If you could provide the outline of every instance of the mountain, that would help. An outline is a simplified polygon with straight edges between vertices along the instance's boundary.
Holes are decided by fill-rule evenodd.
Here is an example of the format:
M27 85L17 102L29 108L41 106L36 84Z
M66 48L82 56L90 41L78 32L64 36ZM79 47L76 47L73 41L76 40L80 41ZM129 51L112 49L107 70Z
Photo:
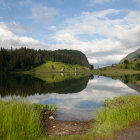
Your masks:
M134 61L135 59L139 59L140 55L140 47L139 49L129 54L119 62L122 63L126 60L130 61Z

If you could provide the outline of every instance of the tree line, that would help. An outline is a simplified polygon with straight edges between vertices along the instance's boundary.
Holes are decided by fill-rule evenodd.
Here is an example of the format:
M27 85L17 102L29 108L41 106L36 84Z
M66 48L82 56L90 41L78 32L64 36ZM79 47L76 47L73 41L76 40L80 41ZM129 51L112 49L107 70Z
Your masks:
M42 50L37 50L31 49L24 47L25 48L15 49L7 49L1 48L0 51L0 72L18 71L20 71L29 70L42 64L46 63L46 61L61 62L74 65L76 64L87 67L93 69L93 66L89 64L89 63L86 57L82 52L74 50L58 50L54 51Z

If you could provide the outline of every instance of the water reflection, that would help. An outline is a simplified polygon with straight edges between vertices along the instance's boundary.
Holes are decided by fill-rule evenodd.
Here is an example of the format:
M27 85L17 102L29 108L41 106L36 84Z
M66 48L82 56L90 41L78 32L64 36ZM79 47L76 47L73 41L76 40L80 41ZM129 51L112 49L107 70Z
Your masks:
M37 79L32 78L34 77L28 77L30 80L26 84L27 78L17 78L17 79L21 79L15 81L11 79L14 84L11 85L9 82L5 82L5 84L1 82L0 87L2 90L4 85L7 85L4 89L8 88L11 93L12 94L7 94L5 91L6 95L1 94L3 100L7 100L11 99L11 96L7 96L13 94L13 99L18 99L21 97L14 95L14 93L15 85L20 86L16 89L19 90L23 90L25 93L24 89L29 90L28 93L24 99L25 100L42 104L55 104L58 108L58 119L69 120L89 120L95 117L97 108L101 107L103 103L103 100L107 98L111 98L121 96L137 94L140 95L140 94L137 90L132 89L127 85L121 81L123 81L122 77L120 80L118 80L101 76L96 76L92 77L86 76L85 77L81 77L76 79L69 79L56 83L49 83L49 85L44 81ZM135 80L133 80L137 78L133 78L127 77L128 80L127 84L131 81L134 85L135 84ZM3 92L0 90L0 94L1 93ZM22 85L24 82L24 86ZM135 76L138 77L140 76ZM125 79L126 81L126 76Z
M67 94L68 93L74 93L82 91L85 87L86 88L88 81L90 77L88 76L81 77L69 79L65 79L65 80L59 82L55 82L47 83L47 82L37 78L27 75L0 75L0 93L1 97L4 97L9 95L14 96L12 95L20 96L24 97L33 95L37 94L42 95L40 94L55 93L59 93L59 94L63 93ZM54 74L52 74L52 80L54 76Z

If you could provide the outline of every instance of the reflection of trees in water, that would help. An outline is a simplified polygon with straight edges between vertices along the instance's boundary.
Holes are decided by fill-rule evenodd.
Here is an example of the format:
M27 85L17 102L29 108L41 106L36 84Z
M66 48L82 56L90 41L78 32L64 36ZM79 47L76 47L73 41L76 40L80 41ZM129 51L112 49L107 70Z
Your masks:
M136 82L139 81L140 81L140 74L135 74L137 75L127 75L116 78L119 79L123 82L129 87L139 92L140 92L140 86L136 85Z
M140 80L140 74L135 74L137 75L127 75L118 77L118 79L119 79L125 83L126 84L130 82L136 83L136 82Z
M64 81L61 82L47 83L44 81L37 78L31 77L33 76L25 75L0 75L0 95L3 97L9 95L15 95L24 96L33 95L37 93L39 94L52 93L66 93L64 94L70 93L74 93L82 91L86 87L90 77L88 76L83 77L76 79L68 79ZM52 77L53 78L54 78L53 74Z

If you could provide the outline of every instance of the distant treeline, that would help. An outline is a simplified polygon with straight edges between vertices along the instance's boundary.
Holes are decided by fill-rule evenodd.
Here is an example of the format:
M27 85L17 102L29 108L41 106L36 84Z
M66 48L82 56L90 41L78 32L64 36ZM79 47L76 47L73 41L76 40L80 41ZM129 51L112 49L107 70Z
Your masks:
M12 48L8 50L8 49L1 48L0 51L0 72L18 71L20 71L29 70L46 62L46 61L61 62L69 64L77 64L83 66L88 67L92 69L93 67L94 66L90 65L86 57L82 52L74 50L59 50L53 51L41 50L37 50L31 49L24 47L25 48L15 49L13 50Z

